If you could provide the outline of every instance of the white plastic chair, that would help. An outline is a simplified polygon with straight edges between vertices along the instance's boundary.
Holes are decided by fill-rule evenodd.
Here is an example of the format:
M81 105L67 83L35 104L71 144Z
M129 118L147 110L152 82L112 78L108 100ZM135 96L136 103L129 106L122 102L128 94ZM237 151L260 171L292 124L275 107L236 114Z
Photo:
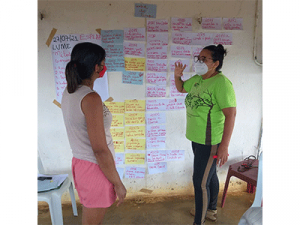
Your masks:
M261 225L262 223L262 198L263 188L262 183L263 163L263 151L260 155L259 159L258 172L257 183L255 197L254 201L250 208L245 212L240 220L238 225Z
M78 216L77 208L73 186L71 181L68 176L65 181L63 183L60 188L44 192L38 193L38 201L44 201L48 203L49 207L52 224L53 225L63 225L63 218L61 201L61 197L63 193L69 189L69 191L72 203L72 207L74 216ZM38 161L39 173L42 169L43 170L41 161L39 157L38 156Z

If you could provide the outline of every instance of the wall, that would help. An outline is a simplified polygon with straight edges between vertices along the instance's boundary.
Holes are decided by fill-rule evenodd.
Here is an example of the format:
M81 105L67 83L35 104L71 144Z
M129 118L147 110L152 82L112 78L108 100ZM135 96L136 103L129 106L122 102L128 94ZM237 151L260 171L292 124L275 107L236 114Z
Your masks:
M67 138L62 116L61 109L52 103L56 96L52 63L51 49L45 44L52 29L57 28L57 34L86 33L96 33L95 29L122 29L126 27L145 27L146 19L134 17L134 1L45 1L39 0L38 11L43 13L45 19L38 18L38 150L46 173L70 173L72 153ZM236 122L229 149L230 157L226 165L217 169L221 185L225 182L228 165L234 162L239 161L251 154L256 155L262 116L262 68L253 61L253 50L256 1L143 1L143 3L157 4L157 12L156 19L169 19L173 17L193 17L193 32L203 32L196 20L197 17L243 17L243 31L233 31L233 46L227 46L228 54L225 58L222 71L232 82L237 96L237 113ZM167 132L166 149L186 149L185 161L175 162L168 162L168 172L155 175L146 175L145 179L136 180L124 179L124 183L130 194L135 195L142 187L154 190L153 194L176 193L192 193L192 172L193 156L190 143L185 137L185 110L167 112ZM122 84L121 73L108 73L109 92L114 101L123 101L127 99L145 99L145 85L128 85ZM170 38L172 30L169 30L169 44L171 44ZM261 0L258 5L261 12Z

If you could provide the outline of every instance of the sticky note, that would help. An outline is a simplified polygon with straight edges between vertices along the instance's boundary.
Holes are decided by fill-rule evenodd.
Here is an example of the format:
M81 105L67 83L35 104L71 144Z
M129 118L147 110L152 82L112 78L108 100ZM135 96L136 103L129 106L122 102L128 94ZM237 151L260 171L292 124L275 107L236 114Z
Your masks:
M131 150L145 150L146 140L144 139L130 138L126 138L126 149Z
M126 153L125 156L125 164L144 164L145 162L145 154L143 153Z

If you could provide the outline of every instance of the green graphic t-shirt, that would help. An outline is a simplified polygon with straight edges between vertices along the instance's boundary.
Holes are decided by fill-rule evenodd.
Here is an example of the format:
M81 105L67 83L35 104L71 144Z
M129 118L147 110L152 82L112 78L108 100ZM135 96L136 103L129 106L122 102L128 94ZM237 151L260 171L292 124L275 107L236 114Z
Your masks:
M236 107L236 102L235 93L231 81L220 72L213 77L203 80L202 76L196 75L185 81L183 85L184 88L188 93L185 100L187 120L186 135L187 139L200 144L211 145L219 144L222 140L225 118L222 109L232 107Z

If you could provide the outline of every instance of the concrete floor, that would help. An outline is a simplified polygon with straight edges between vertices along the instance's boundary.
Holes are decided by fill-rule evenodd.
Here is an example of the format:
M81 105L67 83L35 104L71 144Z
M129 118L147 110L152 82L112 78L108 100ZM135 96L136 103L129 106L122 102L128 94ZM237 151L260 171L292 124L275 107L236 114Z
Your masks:
M103 225L113 225L117 224L128 225L140 224L147 225L163 225L167 224L178 225L193 224L193 216L190 215L190 210L194 204L194 196L162 197L153 197L139 196L135 198L127 199L118 209L114 203L106 213ZM218 202L218 219L216 222L206 221L206 225L237 225L244 212L252 205L255 195L245 192L228 192L224 208L220 208L222 193L222 191L220 191ZM81 218L82 212L81 205L78 201L78 217L74 217L73 214L71 204L63 204L63 216L65 225L77 225L81 224ZM49 209L47 203L41 202L38 205L38 224L43 225L50 225L51 221Z

